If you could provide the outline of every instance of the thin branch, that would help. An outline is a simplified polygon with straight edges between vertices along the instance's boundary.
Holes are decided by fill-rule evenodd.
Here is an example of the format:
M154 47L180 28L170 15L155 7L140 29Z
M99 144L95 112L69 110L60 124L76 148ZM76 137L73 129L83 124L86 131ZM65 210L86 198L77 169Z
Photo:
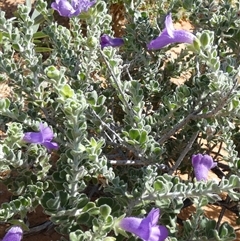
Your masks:
M215 228L218 230L219 230L219 227L223 217L226 210L226 207L224 206L222 206L222 209L219 215L217 223ZM226 203L229 203L231 199L228 194L226 198Z
M168 173L170 175L172 175L176 170L179 166L186 155L192 147L192 146L196 139L199 133L199 131L197 131L197 132L193 134L185 148L181 153L181 154L173 167L172 167Z
M112 165L116 165L120 166L127 165L135 165L133 166L140 165L146 165L146 162L144 162L140 160L109 160L108 162Z
M140 160L108 160L108 163L112 164L110 165L121 166L131 165L134 166L140 166L138 165L146 166L146 162L144 162ZM164 164L159 164L157 163L155 164L159 170L169 171L169 167L168 166Z
M195 114L191 113L189 115L180 122L173 127L170 131L163 135L159 141L160 146L161 145L173 135L180 129L185 125L191 120L192 120L192 119L194 115Z
M91 110L92 114L101 122L101 125L111 132L116 138L117 136L118 141L121 143L122 143L125 141L113 130L103 121L102 120L96 113L92 108ZM106 132L105 133L106 135Z
M221 97L221 101L220 102L215 109L207 113L203 114L196 115L194 119L198 119L201 118L199 119L207 118L211 117L217 114L224 106L229 99L230 96L234 90L237 86L238 81L236 77L236 79L234 83L233 86L230 90L226 95Z
M29 231L24 232L24 236L34 235L34 234L42 232L42 231L47 229L48 230L53 227L54 227L53 223L51 221L47 221L37 226L30 228Z
M226 95L224 98L223 96L220 102L215 109L207 113L203 114L197 114L199 113L203 110L202 109L210 103L210 101L204 104L195 111L194 111L191 113L179 123L174 126L173 127L169 132L162 136L163 137L159 140L159 144L161 145L179 130L185 125L192 120L196 120L200 119L209 118L216 115L224 106L229 99L230 96L236 87L237 85L237 80L236 78L234 85Z
M137 147L132 146L127 143L113 130L103 121L102 120L96 113L92 108L92 113L101 123L101 125L111 132L118 140L120 144L118 145L121 145L128 149L128 150L132 151L135 156L139 158L142 158L142 161L139 162L143 162L145 159L141 153L141 151L137 149Z
M220 145L218 149L217 153L214 153L215 155L213 159L215 159L219 156L222 149L223 142L220 142Z
M107 68L111 75L116 85L117 89L121 96L122 101L126 107L128 109L129 113L136 115L138 114L129 106L129 105L125 98L126 93L125 95L122 90L122 89L119 84L119 81L115 75L115 74L109 64L102 50L100 50L100 53L103 58L104 61L107 67Z

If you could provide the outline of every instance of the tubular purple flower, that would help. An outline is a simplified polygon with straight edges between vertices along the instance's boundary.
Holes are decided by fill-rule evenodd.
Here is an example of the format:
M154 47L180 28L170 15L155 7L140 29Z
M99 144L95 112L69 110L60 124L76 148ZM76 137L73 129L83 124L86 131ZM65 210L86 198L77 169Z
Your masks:
M172 22L171 12L170 14L166 16L165 23L165 27L160 36L153 40L148 44L147 45L148 50L156 50L166 46L169 44L174 43L187 43L192 44L194 39L196 38L193 34L188 31L184 30L175 30Z
M24 134L23 140L29 143L30 143L40 144L46 147L49 151L52 149L58 149L58 144L54 142L52 142L52 140L54 136L53 132L49 127L45 127L44 124L41 123L39 129L41 130L38 132L28 132Z
M71 4L68 0L54 0L56 1L52 3L51 6L54 10L58 11L61 16L68 17L78 16L81 12L85 12L96 3L96 0L92 1L88 0L71 0Z
M213 159L211 156L207 155L197 154L192 156L192 163L194 170L195 176L198 182L199 181L203 180L206 181L208 177L208 174L209 170L217 166L217 163L213 161Z
M4 237L2 241L20 241L22 239L23 233L22 229L20 227L16 226L11 228L10 228L6 235Z
M119 226L124 230L133 233L144 241L164 241L168 236L168 231L166 227L161 225L157 225L158 220L160 213L159 209L158 208L156 209L152 209L149 213L146 218L141 219L141 218L130 217L124 218L120 221Z
M101 49L103 49L105 47L110 47L108 46L114 47L118 47L124 44L124 42L122 38L113 38L108 35L105 34L100 37L100 41Z

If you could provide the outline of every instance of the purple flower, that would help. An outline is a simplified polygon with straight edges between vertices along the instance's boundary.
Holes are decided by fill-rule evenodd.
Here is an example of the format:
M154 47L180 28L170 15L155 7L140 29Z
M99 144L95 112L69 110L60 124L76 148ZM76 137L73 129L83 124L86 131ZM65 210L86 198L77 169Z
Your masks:
M51 142L54 136L53 132L49 127L45 127L44 124L41 123L39 129L41 130L38 132L28 132L24 134L23 140L29 143L41 144L42 145L46 147L49 151L52 149L58 149L58 144L54 142Z
M203 180L206 181L208 176L208 171L213 168L217 166L217 163L215 162L213 162L213 158L211 156L207 155L197 154L192 156L192 163L194 170L195 176L198 182L199 181Z
M146 218L141 219L141 218L130 217L124 218L121 220L119 226L124 230L130 232L134 234L140 238L145 241L163 241L167 238L168 234L168 231L166 227L161 225L157 225L158 220L160 212L158 208L156 209L152 209Z
M175 30L172 22L171 13L170 14L166 16L165 23L165 28L160 35L160 36L150 42L147 46L148 50L156 50L166 46L169 44L174 43L187 43L192 44L195 37L193 34L188 31L184 30Z
M22 239L23 233L22 229L19 227L15 226L11 228L10 228L6 235L4 237L2 241L20 241Z
M102 49L105 47L110 47L108 46L114 47L118 47L124 44L124 42L122 38L113 38L105 34L101 36L100 40L100 44Z
M79 15L81 12L85 12L88 11L89 8L96 3L96 0L92 1L88 0L71 0L71 4L68 0L54 0L56 1L52 3L51 6L54 10L58 11L61 16L67 17L71 17Z

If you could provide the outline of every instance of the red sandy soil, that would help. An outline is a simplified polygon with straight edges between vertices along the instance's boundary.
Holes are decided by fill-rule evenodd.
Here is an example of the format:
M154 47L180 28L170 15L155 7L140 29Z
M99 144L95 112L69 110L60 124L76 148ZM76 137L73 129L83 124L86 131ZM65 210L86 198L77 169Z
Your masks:
M11 17L13 16L13 12L16 11L17 8L17 4L22 3L26 2L24 1L26 0L0 0L0 9L4 11L5 11L7 17Z

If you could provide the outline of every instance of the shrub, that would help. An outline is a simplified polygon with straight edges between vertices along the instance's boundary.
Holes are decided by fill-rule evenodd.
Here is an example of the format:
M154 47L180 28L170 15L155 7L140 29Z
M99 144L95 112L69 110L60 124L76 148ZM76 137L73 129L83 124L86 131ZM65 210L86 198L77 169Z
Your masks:
M37 0L34 12L29 1L24 5L19 5L15 18L6 19L4 12L0 10L0 80L11 88L11 93L0 100L1 127L6 136L0 143L0 166L2 181L15 196L12 200L1 205L0 220L28 228L24 223L25 216L38 206L42 207L59 233L72 240L124 240L127 234L116 225L124 215L142 218L154 208L161 208L160 223L168 228L169 234L168 240L235 240L235 230L229 224L220 222L227 204L232 203L238 208L240 179L238 154L239 120L239 30L238 3L222 1L216 5L213 1L188 0L182 1L109 1L98 0L89 10L69 19L59 17L49 6L46 1ZM185 17L195 26L194 33L196 37L191 45L187 43L175 59L169 55L170 44L159 50L147 50L147 44L158 36L164 28L164 18L170 10L174 22ZM209 154L219 163L213 170L218 176L219 180L198 181L194 178L191 157L196 153ZM110 10L114 4L124 10L124 36L114 36L123 39L124 43L120 48L106 47L101 49L100 41L103 34L114 37ZM224 205L218 222L203 215L206 204ZM178 214L186 207L187 203L194 204L197 211L187 220L179 221ZM186 80L179 85L172 83L173 78L180 78L183 73L188 73ZM216 150L217 145L225 149L225 156ZM188 174L187 180L177 177L177 173ZM49 142L57 144L59 148L49 148ZM47 128L48 134L43 134L41 128ZM134 236L128 234L128 240L135 240ZM222 193L228 196L222 200Z

